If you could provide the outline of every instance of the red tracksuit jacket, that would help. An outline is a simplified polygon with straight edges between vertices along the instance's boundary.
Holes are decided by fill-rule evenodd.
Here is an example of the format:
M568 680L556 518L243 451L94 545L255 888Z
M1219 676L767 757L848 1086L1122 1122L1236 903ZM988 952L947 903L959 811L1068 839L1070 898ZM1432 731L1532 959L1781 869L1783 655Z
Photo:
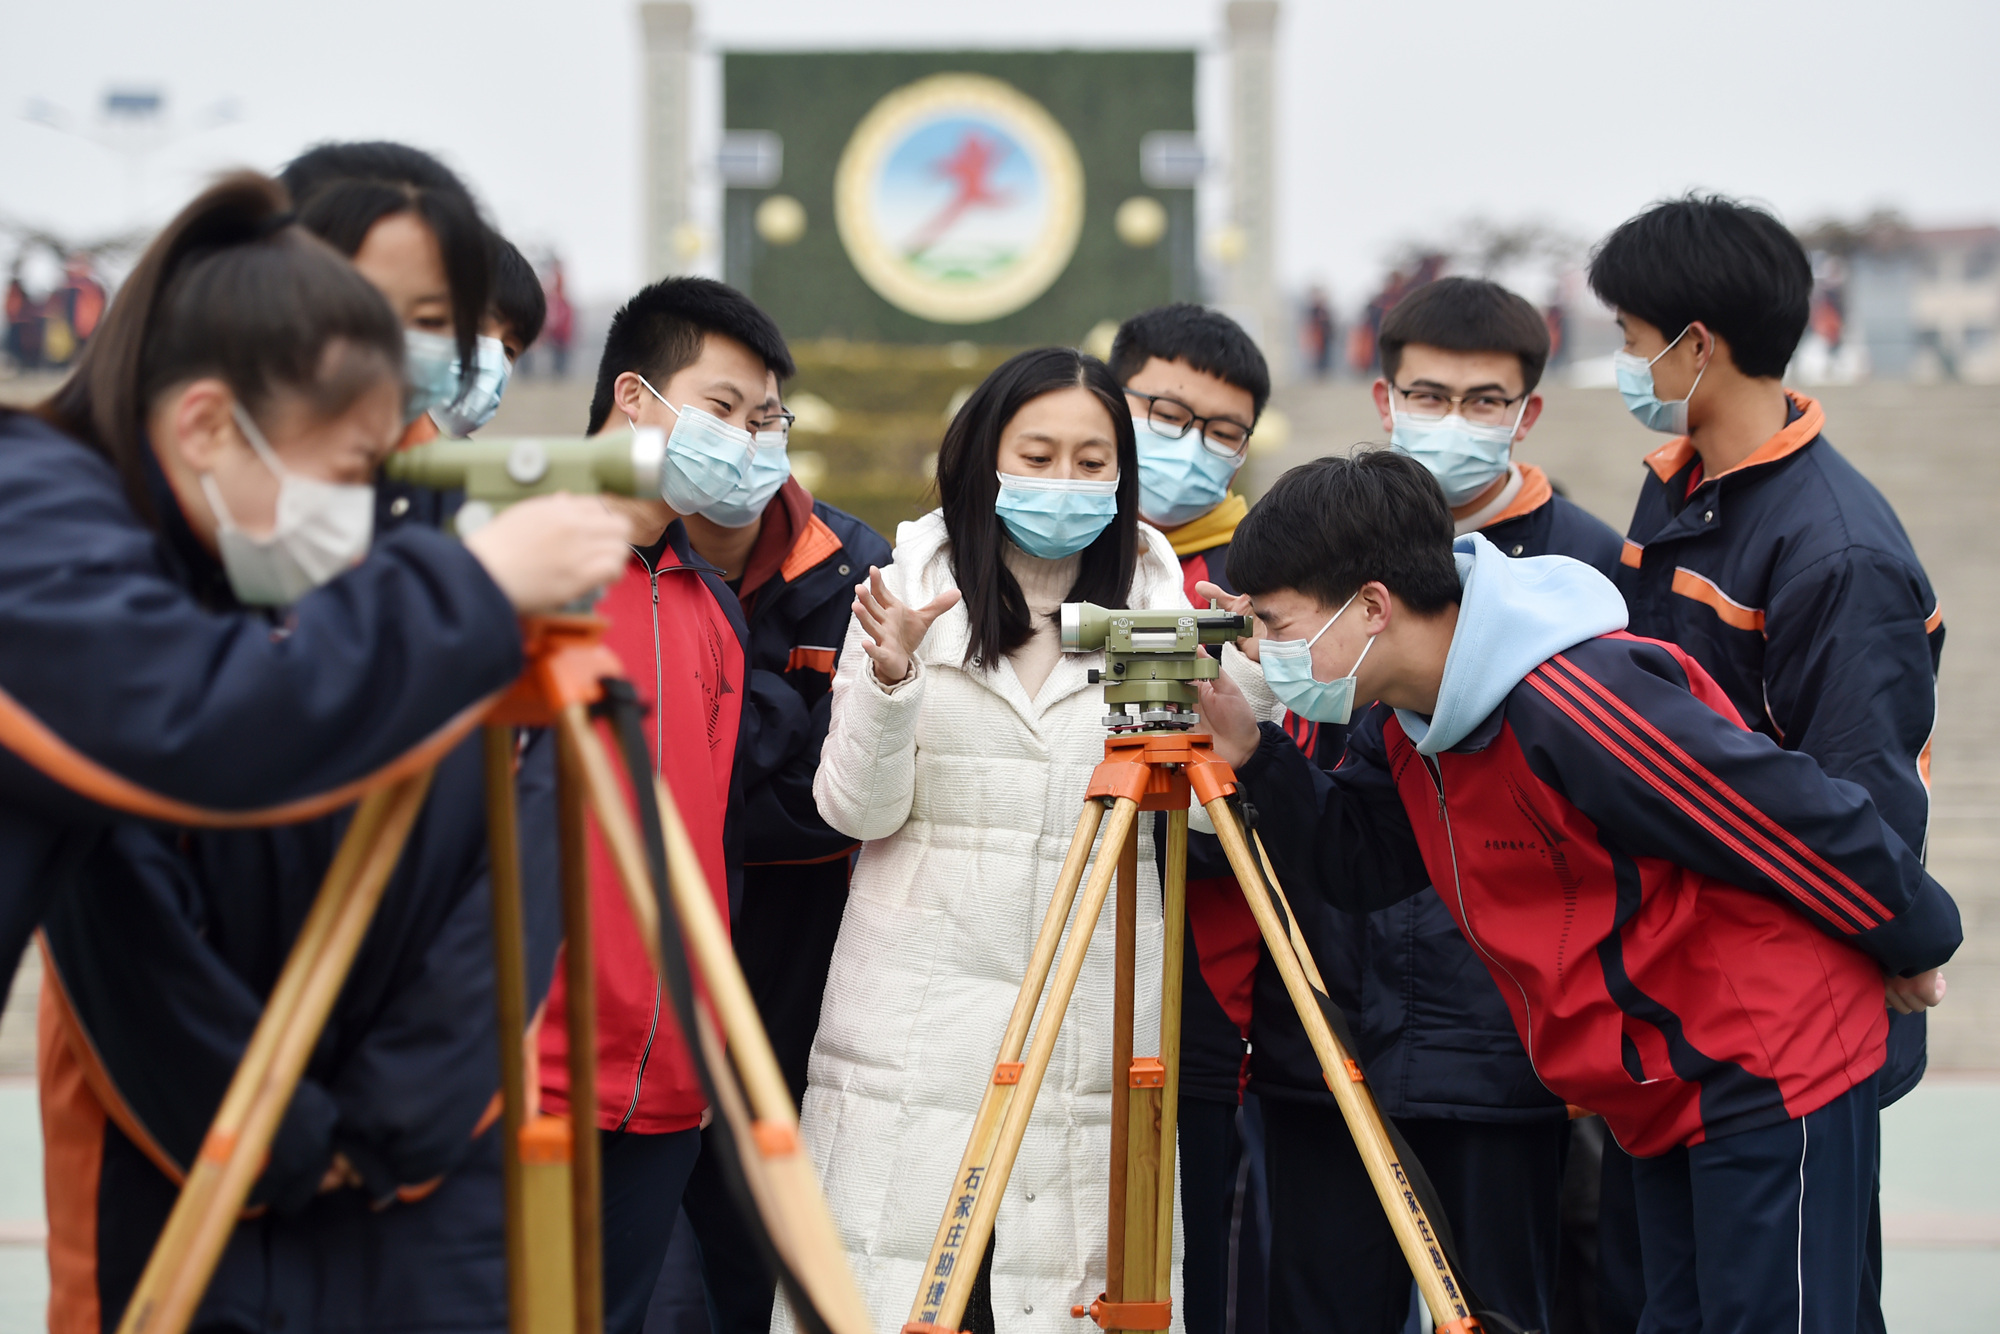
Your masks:
M1743 727L1720 687L1676 647L1616 632L1594 636L1488 681L1477 709L1443 734L1444 748L1418 753L1428 721L1377 706L1358 724L1337 770L1318 770L1274 724L1238 775L1261 816L1259 828L1282 876L1355 912L1385 906L1433 885L1497 983L1540 1079L1561 1098L1602 1114L1621 1145L1641 1156L1806 1115L1872 1075L1882 1064L1887 1023L1882 971L1912 974L1945 962L1961 939L1958 909L1856 785L1827 777L1814 761ZM1456 637L1472 617L1470 588Z
M743 699L745 630L737 601L718 574L690 551L682 524L675 522L657 552L639 553L597 609L611 623L605 642L617 654L646 709L646 740L701 859L719 910L728 921L731 860L725 853L734 755ZM633 926L608 853L593 830L591 845L592 904L598 1014L598 1126L656 1135L697 1127L706 1102L677 1025ZM568 1112L566 985L559 965L539 1034L542 1104L557 1114Z

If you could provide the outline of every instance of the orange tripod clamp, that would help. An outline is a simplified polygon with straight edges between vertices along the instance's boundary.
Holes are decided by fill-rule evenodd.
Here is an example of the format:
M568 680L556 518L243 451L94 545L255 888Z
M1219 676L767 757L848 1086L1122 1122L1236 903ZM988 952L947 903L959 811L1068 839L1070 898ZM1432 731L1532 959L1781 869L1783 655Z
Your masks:
M1100 1329L1127 1331L1168 1330L1171 1324L1171 1302L1165 1301L1112 1303L1102 1295L1087 1306L1073 1306L1070 1311L1073 1318L1090 1318Z
M625 676L617 656L602 642L607 623L594 615L547 615L522 618L525 664L518 678L490 708L485 721L491 725L551 726L562 709L573 704L591 705L602 699L602 678Z
M1211 737L1204 733L1141 733L1116 734L1106 739L1106 759L1095 769L1085 799L1133 799L1141 810L1159 811L1186 810L1191 789L1202 805L1236 790L1234 769L1213 754Z

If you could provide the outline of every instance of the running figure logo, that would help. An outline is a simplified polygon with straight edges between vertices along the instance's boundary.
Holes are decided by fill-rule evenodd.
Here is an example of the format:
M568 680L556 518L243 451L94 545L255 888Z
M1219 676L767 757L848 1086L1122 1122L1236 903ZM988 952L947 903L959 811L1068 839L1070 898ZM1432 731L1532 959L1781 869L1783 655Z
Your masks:
M967 128L953 153L932 163L933 173L955 183L955 192L950 200L907 244L904 253L911 260L917 259L941 240L968 210L981 205L1004 206L1010 199L1009 193L994 187L990 182L995 168L1009 152L1009 147L976 129Z

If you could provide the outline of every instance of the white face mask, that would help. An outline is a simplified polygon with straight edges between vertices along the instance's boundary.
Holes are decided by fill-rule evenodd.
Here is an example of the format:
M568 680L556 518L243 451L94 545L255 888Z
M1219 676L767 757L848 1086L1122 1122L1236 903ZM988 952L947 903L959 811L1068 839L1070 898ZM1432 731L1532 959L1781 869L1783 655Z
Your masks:
M267 537L253 538L237 527L210 472L198 478L218 525L217 538L221 562L237 600L247 605L286 606L360 562L371 542L375 495L372 484L340 485L305 477L285 469L260 430L239 404L231 411L248 444L279 481L273 530Z

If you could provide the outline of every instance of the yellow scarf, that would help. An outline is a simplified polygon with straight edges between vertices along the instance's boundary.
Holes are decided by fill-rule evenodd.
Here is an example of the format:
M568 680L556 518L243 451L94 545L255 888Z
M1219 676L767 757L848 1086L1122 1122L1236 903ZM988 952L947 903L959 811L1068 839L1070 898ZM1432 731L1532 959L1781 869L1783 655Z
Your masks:
M1176 555L1184 557L1228 543L1248 510L1248 503L1241 494L1231 493L1206 514L1172 529L1164 530Z

